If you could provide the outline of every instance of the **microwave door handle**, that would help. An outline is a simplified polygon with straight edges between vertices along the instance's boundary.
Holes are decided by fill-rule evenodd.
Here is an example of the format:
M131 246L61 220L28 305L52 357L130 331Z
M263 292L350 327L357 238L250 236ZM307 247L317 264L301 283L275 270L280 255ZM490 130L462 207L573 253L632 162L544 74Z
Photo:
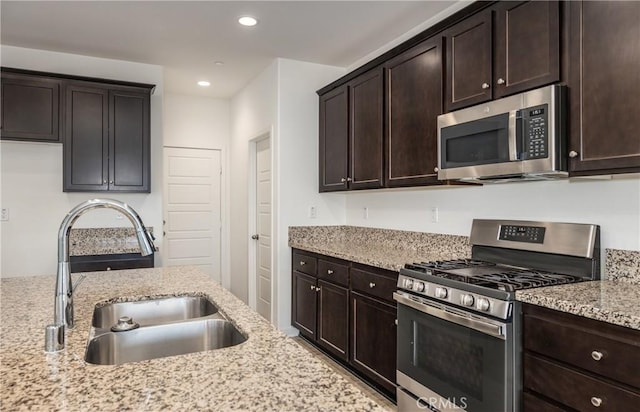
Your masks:
M509 161L515 161L519 160L521 150L519 150L521 146L520 141L522 140L521 125L522 120L521 115L519 110L513 110L509 112L508 129L508 137Z

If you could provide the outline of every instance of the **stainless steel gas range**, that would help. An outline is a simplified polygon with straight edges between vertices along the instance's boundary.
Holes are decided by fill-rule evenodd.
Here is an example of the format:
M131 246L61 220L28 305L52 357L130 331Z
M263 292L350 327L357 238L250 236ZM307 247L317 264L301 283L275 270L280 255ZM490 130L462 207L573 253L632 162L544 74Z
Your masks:
M398 303L398 321L397 398L399 412L427 410L483 412L520 411L521 374L521 306L515 299L515 290L600 279L600 253L599 230L598 225L504 220L473 220L471 233L472 259L407 264L400 272L397 292L393 297Z

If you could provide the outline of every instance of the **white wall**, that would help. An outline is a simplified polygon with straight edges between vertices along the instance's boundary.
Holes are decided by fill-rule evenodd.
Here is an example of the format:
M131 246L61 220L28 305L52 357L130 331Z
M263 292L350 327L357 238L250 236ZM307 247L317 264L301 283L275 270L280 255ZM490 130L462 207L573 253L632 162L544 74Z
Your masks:
M556 221L597 224L601 226L601 243L603 248L613 248L631 250L640 250L640 177L607 180L566 180L550 182L527 182L444 189L417 189L400 191L364 192L346 194L347 214L347 224L351 225L399 229L448 234L469 235L472 218L502 218L528 220ZM438 208L439 222L433 224L431 217L433 207ZM368 207L369 219L364 219L363 207Z
M230 290L243 301L248 302L248 258L250 237L248 223L249 175L249 141L272 130L276 133L278 64L275 60L231 100L231 134L229 164L230 210Z
M278 209L275 214L273 243L276 247L276 263L274 267L275 285L276 289L274 299L277 304L277 314L273 321L279 329L287 329L291 324L291 252L288 246L288 227L295 225L323 225L340 224L346 222L345 207L345 196L338 194L319 195L318 190L318 158L319 154L318 133L318 97L315 91L344 74L344 69L340 68L284 59L279 59L278 106L278 133L275 146L277 153L275 174L278 178L275 189L276 202ZM313 219L308 216L309 206L316 206L317 217Z
M151 98L151 194L67 193L62 192L62 144L12 142L4 141L0 142L1 176L1 207L10 209L10 220L1 223L1 277L55 274L57 255L57 233L59 225L67 212L77 204L90 198L101 197L114 198L128 203L140 214L146 225L161 229L162 223L161 183L162 179L162 146L163 72L160 66L6 46L1 46L0 62L2 66L66 74L156 84L156 89ZM109 227L130 225L126 219L116 219L116 212L104 210L91 212L79 219L76 227ZM162 247L162 236L157 236L156 246ZM156 263L160 262L159 253L156 257Z

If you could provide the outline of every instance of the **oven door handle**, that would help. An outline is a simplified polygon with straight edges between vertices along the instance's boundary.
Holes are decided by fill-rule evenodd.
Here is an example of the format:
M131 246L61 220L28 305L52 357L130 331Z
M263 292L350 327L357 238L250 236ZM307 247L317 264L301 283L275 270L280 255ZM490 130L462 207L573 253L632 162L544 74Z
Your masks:
M469 317L451 312L429 304L425 302L417 302L401 294L394 292L392 297L399 303L405 305L424 313L459 325L467 327L488 335L504 340L506 340L505 330L506 325Z

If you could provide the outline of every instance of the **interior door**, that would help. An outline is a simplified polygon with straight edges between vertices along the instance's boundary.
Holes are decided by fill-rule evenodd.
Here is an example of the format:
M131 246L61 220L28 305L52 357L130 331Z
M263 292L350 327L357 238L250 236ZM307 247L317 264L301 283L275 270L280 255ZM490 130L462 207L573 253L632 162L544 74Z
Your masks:
M257 142L256 153L256 224L257 231L256 264L256 309L258 313L268 320L271 320L271 289L272 285L271 276L271 152L269 139L265 139Z
M198 265L217 282L221 282L220 248L221 244L221 154L219 150L173 148L165 147L164 152L165 187L164 200L164 245L163 266Z

